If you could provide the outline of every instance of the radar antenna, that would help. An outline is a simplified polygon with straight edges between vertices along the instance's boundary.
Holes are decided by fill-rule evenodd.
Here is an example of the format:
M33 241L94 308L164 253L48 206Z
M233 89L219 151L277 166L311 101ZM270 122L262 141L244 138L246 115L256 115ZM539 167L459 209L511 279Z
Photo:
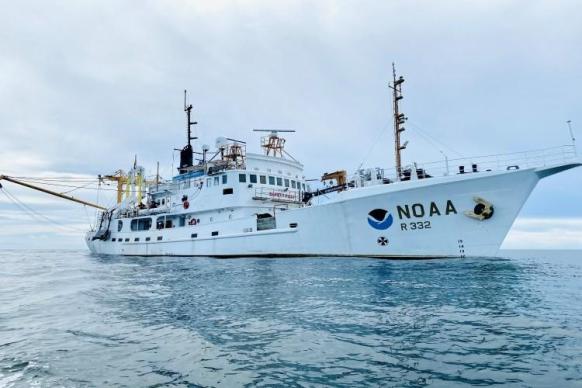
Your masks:
M392 63L393 75L393 82L389 86L393 91L393 110L395 150L395 165L397 177L400 180L402 176L402 158L401 151L405 149L408 142L401 144L401 133L406 130L402 125L406 122L407 118L404 114L399 112L399 101L403 99L402 90L402 85L405 80L401 75L397 80L395 65L396 64Z
M273 156L278 157L276 156L283 157L283 153L287 154L292 158L284 149L286 139L279 136L279 133L292 133L296 132L295 130L285 129L253 129L254 132L267 132L270 134L261 138L261 147L263 147L267 156L270 156L272 151Z

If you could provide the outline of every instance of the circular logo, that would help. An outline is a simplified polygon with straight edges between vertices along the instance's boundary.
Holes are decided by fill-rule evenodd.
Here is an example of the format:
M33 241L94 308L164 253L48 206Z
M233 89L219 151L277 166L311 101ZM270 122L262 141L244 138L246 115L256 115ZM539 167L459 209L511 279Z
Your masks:
M375 209L370 211L368 215L368 221L369 225L375 229L380 230L385 230L389 228L393 223L393 217L387 210L383 209Z

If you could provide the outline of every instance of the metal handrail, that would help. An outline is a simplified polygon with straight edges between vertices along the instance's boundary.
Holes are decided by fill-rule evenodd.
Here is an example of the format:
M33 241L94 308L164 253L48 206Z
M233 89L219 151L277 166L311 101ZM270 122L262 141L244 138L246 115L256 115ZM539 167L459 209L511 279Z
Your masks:
M459 167L463 165L466 173L488 171L502 171L511 168L519 169L522 168L532 168L543 167L580 160L577 155L576 147L572 145L561 146L510 153L493 154L471 157L450 159L446 158L442 160L411 164L402 169L413 171L415 169L431 176L443 176L460 173ZM398 175L395 168L389 168L387 169L380 169L382 177L388 178L395 182ZM356 178L368 171L361 170L355 173Z

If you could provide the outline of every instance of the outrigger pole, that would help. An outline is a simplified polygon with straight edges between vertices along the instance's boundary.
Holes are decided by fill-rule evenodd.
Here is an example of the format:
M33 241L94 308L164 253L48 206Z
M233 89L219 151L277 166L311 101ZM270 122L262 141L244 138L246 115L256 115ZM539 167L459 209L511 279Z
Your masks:
M16 184L35 190L51 195L78 203L95 208L106 211L106 208L92 203L69 196L59 193L40 187L26 183L20 181L5 175L0 175L0 180L4 180Z

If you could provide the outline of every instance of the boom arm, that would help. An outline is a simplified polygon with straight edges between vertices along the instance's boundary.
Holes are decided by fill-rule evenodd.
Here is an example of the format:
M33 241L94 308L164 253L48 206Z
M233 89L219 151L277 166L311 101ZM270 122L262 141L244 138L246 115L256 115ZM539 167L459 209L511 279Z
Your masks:
M75 202L102 210L107 210L106 208L98 205L69 196L59 193L40 187L26 183L20 181L10 177L4 175L0 175L0 180L4 180L16 184L35 190L51 195L55 196Z

